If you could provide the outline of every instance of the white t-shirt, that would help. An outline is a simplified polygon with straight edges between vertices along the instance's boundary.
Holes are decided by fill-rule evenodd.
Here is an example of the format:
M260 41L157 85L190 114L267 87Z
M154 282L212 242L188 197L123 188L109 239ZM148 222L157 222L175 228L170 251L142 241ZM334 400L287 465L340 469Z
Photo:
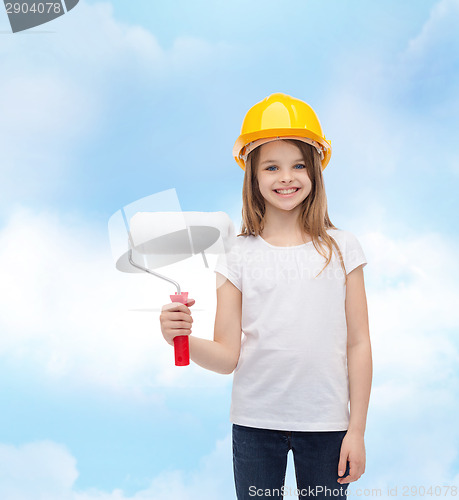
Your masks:
M271 245L260 236L237 236L228 254L219 256L214 270L229 279L242 293L242 311L241 326L243 334L239 360L234 372L230 416L230 421L235 424L266 429L298 431L332 431L347 430L349 422L349 386L347 364L347 331L345 311L345 296L344 273L335 249L330 263L317 278L326 261L317 251L312 241L298 246L282 247ZM347 273L367 262L360 243L351 232L328 228L327 233L335 239L341 251Z

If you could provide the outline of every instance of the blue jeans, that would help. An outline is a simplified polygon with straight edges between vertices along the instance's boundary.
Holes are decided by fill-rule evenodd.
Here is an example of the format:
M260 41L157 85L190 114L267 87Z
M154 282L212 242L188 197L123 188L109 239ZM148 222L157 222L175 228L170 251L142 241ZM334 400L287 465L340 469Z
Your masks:
M232 424L233 468L237 500L247 500L263 498L277 499L288 498L345 498L348 484L338 484L338 465L342 441L347 431L313 431L309 432L270 430ZM291 448L293 454L297 487L291 489L284 487L288 453ZM343 478L349 474L349 463L348 461Z

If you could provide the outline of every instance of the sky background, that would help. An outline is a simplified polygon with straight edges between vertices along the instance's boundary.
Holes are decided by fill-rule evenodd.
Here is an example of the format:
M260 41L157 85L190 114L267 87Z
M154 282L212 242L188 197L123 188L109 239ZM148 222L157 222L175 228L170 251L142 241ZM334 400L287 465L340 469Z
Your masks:
M459 0L293 1L207 1L158 3L145 0L105 2L82 0L71 12L45 25L12 35L5 10L0 8L0 494L1 500L234 500L229 412L232 376L212 373L193 363L184 369L173 366L173 350L161 336L158 311L176 289L169 283L151 276L119 273L114 267L108 235L108 218L123 206L154 193L175 188L183 211L225 211L240 231L243 172L231 156L246 110L273 92L283 92L306 101L315 109L334 152L324 173L330 218L337 227L356 234L368 260L365 272L374 368L372 390L365 437L367 458L365 474L348 488L355 497L359 488L381 488L381 497L417 494L431 486L434 495L451 496L446 487L459 486L459 393L458 232L454 215L458 213ZM216 297L212 255L207 269L199 255L159 271L175 279L195 299L193 335L213 339ZM293 461L290 453L286 485L295 489Z

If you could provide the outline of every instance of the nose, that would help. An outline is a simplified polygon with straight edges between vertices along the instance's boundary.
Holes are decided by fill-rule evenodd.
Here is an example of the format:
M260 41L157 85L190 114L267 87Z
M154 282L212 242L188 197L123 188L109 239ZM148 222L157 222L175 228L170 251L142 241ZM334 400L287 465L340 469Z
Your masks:
M287 172L281 175L281 182L288 184L292 182L292 177L293 177L291 173L289 172Z

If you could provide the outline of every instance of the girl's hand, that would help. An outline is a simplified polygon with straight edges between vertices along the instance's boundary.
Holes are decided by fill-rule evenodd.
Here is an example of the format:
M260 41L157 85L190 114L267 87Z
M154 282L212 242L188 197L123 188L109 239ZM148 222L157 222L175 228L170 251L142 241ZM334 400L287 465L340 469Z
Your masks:
M188 299L187 304L182 304L177 302L173 302L163 305L161 310L162 310L160 317L161 329L163 336L169 345L174 345L173 339L177 336L184 335L191 335L191 328L193 320L191 316L191 310L186 306L190 306L195 303L195 299Z
M347 460L349 463L350 469L348 476L338 478L337 482L341 484L349 483L358 480L365 471L366 455L365 451L364 438L363 434L350 432L348 431L344 437L341 446L340 456L338 468L338 475L341 476L345 473Z

